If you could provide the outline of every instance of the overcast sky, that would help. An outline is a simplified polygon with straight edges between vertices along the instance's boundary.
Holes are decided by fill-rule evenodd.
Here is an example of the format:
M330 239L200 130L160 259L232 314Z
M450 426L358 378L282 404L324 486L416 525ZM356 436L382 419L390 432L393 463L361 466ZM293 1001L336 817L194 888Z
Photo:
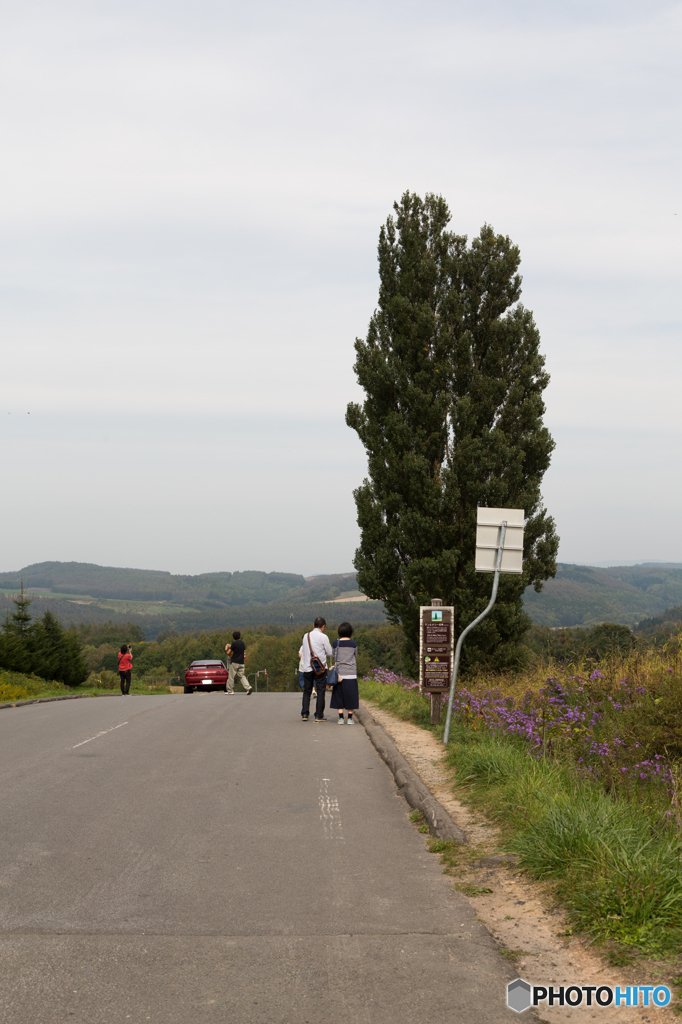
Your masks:
M559 528L561 561L682 560L680 236L682 217L679 116L682 4L644 0L457 0L305 2L134 0L23 2L3 10L0 124L0 326L3 341L0 398L3 518L1 570L54 558L185 572L256 569L313 573L350 571L358 537L352 492L365 475L364 450L344 422L345 405L359 396L352 369L354 337L364 335L377 298L376 244L379 228L403 190L440 192L451 206L453 230L472 235L487 221L522 248L523 302L535 312L552 381L547 393L547 423L558 445L542 491Z

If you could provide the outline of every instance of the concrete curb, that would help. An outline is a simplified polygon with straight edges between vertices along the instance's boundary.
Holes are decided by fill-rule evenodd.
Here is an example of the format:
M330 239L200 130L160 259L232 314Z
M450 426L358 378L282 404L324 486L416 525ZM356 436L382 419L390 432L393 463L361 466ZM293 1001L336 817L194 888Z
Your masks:
M116 694L71 694L67 695L46 698L37 698L5 703L0 703L0 710L6 708L16 708L32 704L59 701L77 699L82 699L97 696L116 696Z
M410 806L422 812L429 826L430 833L442 840L463 844L468 842L466 836L426 786L421 778L408 763L381 725L374 720L368 710L361 706L356 712L356 716L365 729L371 742L382 759L393 773L400 795L404 796Z

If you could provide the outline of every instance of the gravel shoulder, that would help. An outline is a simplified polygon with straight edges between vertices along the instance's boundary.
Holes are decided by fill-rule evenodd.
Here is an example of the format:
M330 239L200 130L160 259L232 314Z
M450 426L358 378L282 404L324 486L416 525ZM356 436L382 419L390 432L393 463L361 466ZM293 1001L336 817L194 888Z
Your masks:
M443 747L431 733L411 723L400 720L364 700L363 705L390 736L406 760L466 836L467 844L460 847L457 873L453 879L453 887L463 894L504 953L518 970L518 974L532 984L553 985L621 985L666 983L666 972L658 965L619 968L609 965L590 945L590 939L566 935L567 923L565 914L553 904L551 888L525 877L502 855L499 830L478 811L467 806L454 794L455 775L443 763ZM624 1024L652 1020L663 1022L677 1019L672 1008L630 1008L556 1007L539 1009L540 1017L551 1024L592 1020L618 1021ZM492 892L475 892L485 888Z

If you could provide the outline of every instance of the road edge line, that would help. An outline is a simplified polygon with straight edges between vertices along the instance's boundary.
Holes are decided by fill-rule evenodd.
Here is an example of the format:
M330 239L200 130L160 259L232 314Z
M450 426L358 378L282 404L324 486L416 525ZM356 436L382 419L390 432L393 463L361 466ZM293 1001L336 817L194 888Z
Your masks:
M73 694L43 698L26 699L14 702L0 703L0 710L7 708L15 708L33 704L75 699L83 699L95 696L117 696L117 694L91 694Z
M376 750L393 774L400 795L404 796L410 806L422 812L429 826L429 831L439 839L462 844L468 843L466 835L430 791L419 775L408 763L391 738L365 707L361 706L356 711L356 715Z

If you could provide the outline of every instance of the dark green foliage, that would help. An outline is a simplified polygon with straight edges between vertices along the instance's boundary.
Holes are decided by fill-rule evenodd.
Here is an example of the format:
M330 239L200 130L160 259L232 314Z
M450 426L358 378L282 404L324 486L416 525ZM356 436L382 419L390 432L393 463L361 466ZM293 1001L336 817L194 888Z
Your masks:
M144 630L138 625L130 622L118 623L109 621L103 624L97 624L81 625L78 630L79 637L84 644L98 647L103 644L112 644L119 647L123 644L144 641L146 638Z
M118 655L117 651L109 651L104 654L101 660L100 665L101 668L109 671L118 672Z
M481 612L490 598L491 576L474 573L476 506L523 507L527 518L523 575L503 577L495 612L471 635L465 647L465 665L486 661L495 669L514 664L522 657L521 639L531 622L522 609L523 589L553 576L558 542L553 523L542 507L540 483L554 445L542 422L542 393L548 381L532 314L520 305L519 250L487 225L472 243L446 230L451 215L442 197L405 194L381 231L379 242L380 301L364 341L357 339L355 371L367 397L363 405L349 404L346 423L356 430L367 451L369 478L355 493L361 542L355 558L359 586L369 597L384 600L389 620L403 625L409 658L417 656L419 607L435 596L454 606L456 633Z
M0 668L22 673L30 673L32 660L29 647L26 639L10 631L5 627L0 634Z
M358 672L361 677L372 669L381 667L397 673L403 672L405 668L402 649L403 643L403 635L399 627L391 625L369 627L360 625L356 630L353 636L358 645Z
M587 656L599 658L616 654L625 655L635 646L636 640L631 629L621 624L605 622L593 628L590 632L587 647Z
M77 686L87 678L88 670L82 655L82 645L74 629L66 631L57 618L48 609L32 623L29 608L32 600L25 598L22 587L21 597L14 599L17 611L7 617L0 638L0 667L16 672L32 673L48 680L56 680L70 686Z
M6 612L2 633L0 635L0 668L8 669L15 672L28 673L32 671L32 654L30 641L31 619L30 607L31 599L26 597L22 579L20 595L11 599L15 610Z
M25 594L23 579L22 578L21 583L20 597L12 599L16 609L6 617L5 630L17 637L27 637L30 626L31 620L30 606L32 602Z
M646 634L659 632L666 633L677 631L682 623L682 606L667 609L657 616L641 620L638 624L637 631Z
M74 629L65 631L57 618L47 609L40 618L33 624L31 641L32 649L32 671L43 678L57 680L69 686L77 686L87 678L88 670L83 660L81 643Z
M638 639L629 627L618 623L602 623L590 629L572 628L555 630L542 626L534 625L526 635L524 642L540 657L554 660L560 663L577 664L586 659L596 661L616 655L625 656L638 644Z
M161 643L165 640L177 637L178 635L177 631L173 629L166 629L159 632L156 637L156 642Z
M674 566L663 566L655 570L647 566L614 567L604 568L558 563L556 578L547 582L541 594L528 590L524 597L525 608L535 622L554 627L591 626L606 621L638 626L638 630L671 631L676 623L682 622L682 608L676 606L682 604L682 569Z

